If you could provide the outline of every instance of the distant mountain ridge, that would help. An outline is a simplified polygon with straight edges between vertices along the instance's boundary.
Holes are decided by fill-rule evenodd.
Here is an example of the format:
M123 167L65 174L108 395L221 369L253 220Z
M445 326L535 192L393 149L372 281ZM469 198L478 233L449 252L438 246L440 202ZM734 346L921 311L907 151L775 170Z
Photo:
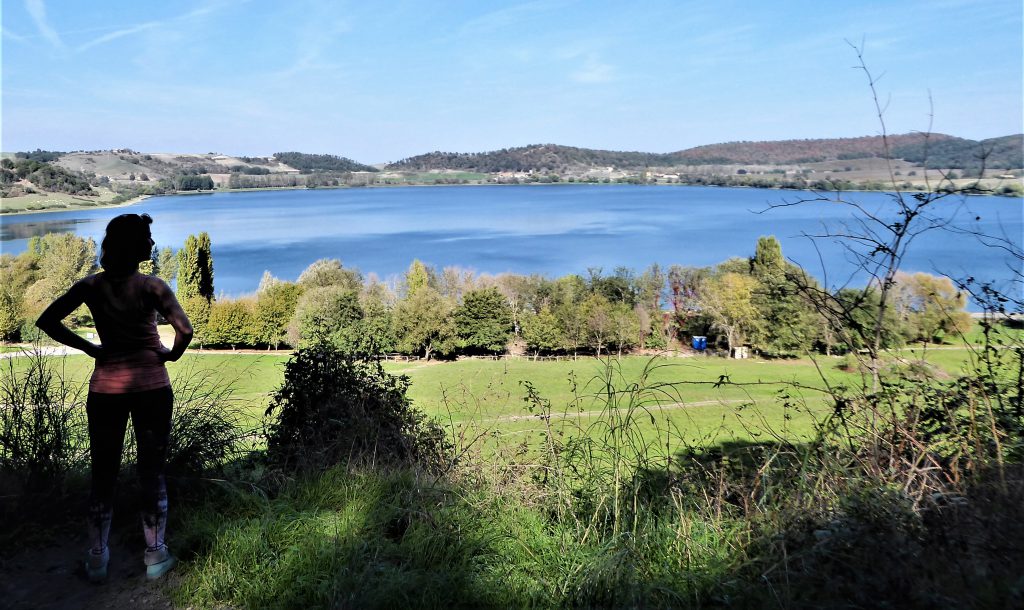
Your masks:
M407 158L387 165L384 169L396 171L462 170L489 173L499 172L558 171L575 167L609 166L624 169L694 165L778 165L836 161L885 156L885 146L881 135L852 138L816 139L769 141L744 141L705 145L670 153L653 153L598 150L551 144L541 144L477 153L432 152ZM977 141L948 135L911 133L888 136L889 156L918 164L927 161L928 167L963 169L980 167L984 156L986 168L1024 168L1024 133Z

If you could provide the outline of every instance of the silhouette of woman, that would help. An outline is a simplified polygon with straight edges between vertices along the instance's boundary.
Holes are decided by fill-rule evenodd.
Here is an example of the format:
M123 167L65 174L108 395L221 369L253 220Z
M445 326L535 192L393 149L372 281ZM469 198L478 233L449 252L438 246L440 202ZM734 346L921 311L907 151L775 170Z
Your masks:
M189 321L166 282L139 272L139 263L148 259L154 243L150 232L151 217L146 214L123 214L110 221L101 245L100 262L104 270L80 280L42 312L36 325L53 339L95 358L95 369L90 381L87 410L92 476L88 521L91 546L86 558L86 572L91 581L105 580L109 559L108 540L112 515L113 498L128 418L131 418L137 442L137 468L143 495L143 525L146 548L144 558L148 578L160 578L177 562L163 542L168 508L164 470L170 435L173 396L164 362L180 359L194 334ZM97 345L70 331L62 320L83 303L90 309L101 344ZM176 331L172 349L167 349L159 339L155 314L160 313Z

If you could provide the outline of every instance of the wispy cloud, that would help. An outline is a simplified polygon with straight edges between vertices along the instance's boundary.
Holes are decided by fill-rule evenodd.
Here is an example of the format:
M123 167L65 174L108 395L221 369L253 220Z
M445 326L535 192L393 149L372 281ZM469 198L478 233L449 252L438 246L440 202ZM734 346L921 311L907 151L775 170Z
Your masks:
M561 6L564 2L545 0L536 0L496 10L465 22L460 29L460 33L466 35L476 35L510 27L537 16L543 13L551 11Z
M596 55L588 55L579 69L571 73L570 76L575 82L592 84L605 83L614 80L614 67L599 60Z
M274 78L288 78L302 73L314 71L331 71L339 69L339 65L325 60L325 55L341 35L351 32L353 28L350 22L344 19L330 19L326 17L314 16L309 23L297 30L295 44L296 56L290 65L274 73Z
M209 14L223 7L224 2L217 2L166 20L149 21L126 27L107 33L77 47L76 51L81 52L117 39L151 30L159 30Z
M79 46L76 50L80 52L84 51L96 46L127 36L159 27L163 23L156 21L152 21L111 32Z
M45 3L41 0L25 0L25 7L40 33L51 45L58 49L64 49L64 44L57 32L50 24L47 18Z
M712 30L691 39L691 43L700 47L732 46L749 38L751 33L757 29L753 24L746 24L720 29Z
M0 28L0 33L4 39L10 40L16 42L24 42L28 40L28 38L10 31L5 28Z

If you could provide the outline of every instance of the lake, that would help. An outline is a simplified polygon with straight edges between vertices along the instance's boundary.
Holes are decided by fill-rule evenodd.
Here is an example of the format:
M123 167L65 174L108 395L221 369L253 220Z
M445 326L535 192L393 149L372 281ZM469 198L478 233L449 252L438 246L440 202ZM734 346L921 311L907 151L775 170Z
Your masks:
M147 213L154 217L153 236L159 246L181 247L187 235L206 230L212 238L216 289L219 294L236 295L255 291L264 269L283 279L294 280L305 267L319 258L339 258L344 265L385 278L403 273L414 257L440 268L453 265L489 273L587 274L588 268L601 267L607 274L620 265L640 271L652 263L710 266L732 256L750 256L760 235L776 235L786 256L835 288L851 280L856 286L865 283L840 244L819 240L818 248L803 234L820 234L826 227L837 229L852 217L850 207L831 203L816 203L765 210L769 205L792 201L810 193L755 189L673 186L599 185L524 185L520 186L456 186L238 192L151 198L130 207L0 216L0 246L5 254L23 252L29 237L55 231L70 231L99 240L109 219L124 212ZM903 269L1005 282L1021 264L1000 250L983 246L976 238L948 231L932 231L916 239ZM996 197L949 198L936 204L934 209L960 228L1009 237L1019 245L1022 240L1022 200ZM884 192L845 194L872 211L883 210L892 202Z

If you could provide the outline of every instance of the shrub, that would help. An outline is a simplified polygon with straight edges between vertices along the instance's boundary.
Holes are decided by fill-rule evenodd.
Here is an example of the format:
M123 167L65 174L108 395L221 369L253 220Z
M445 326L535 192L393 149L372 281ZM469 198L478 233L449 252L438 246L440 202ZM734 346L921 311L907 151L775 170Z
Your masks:
M442 467L448 449L443 430L414 407L406 394L409 384L408 377L389 375L378 361L354 356L326 344L297 351L286 365L284 384L274 395L265 415L277 417L268 424L267 453L271 462L287 470L295 471L316 470L333 464L368 462L391 464L418 464L435 470Z
M14 358L4 361L0 378L0 476L25 492L48 492L59 490L68 474L83 467L87 457L86 429L83 386L69 383L63 373L56 368L53 360L44 356L40 350L35 349L26 353L27 366L22 371L15 367Z

